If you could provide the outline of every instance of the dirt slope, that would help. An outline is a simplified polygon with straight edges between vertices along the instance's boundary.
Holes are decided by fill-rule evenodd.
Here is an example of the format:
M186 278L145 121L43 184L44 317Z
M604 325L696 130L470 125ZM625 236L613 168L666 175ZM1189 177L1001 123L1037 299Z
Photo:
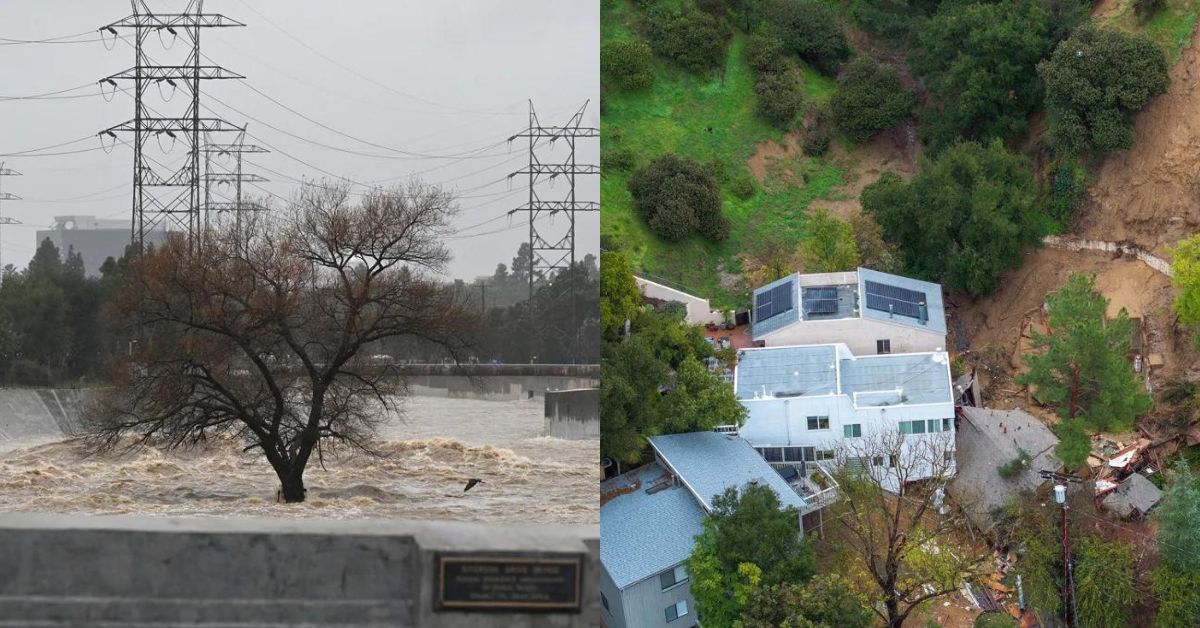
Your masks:
M1101 167L1075 231L1085 238L1114 241L1128 241L1159 254L1165 254L1167 246L1200 230L1200 52L1200 28L1193 35L1191 44L1171 71L1171 85L1168 92L1152 102L1135 117L1136 140L1132 149L1107 156Z

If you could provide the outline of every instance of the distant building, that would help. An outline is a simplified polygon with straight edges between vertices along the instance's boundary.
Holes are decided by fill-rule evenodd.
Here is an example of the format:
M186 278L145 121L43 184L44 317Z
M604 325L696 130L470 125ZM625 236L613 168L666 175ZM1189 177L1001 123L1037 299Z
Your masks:
M916 280L863 268L850 272L790 275L755 290L753 295L752 330L754 340L767 347L843 342L857 355L944 350L947 329L941 287L937 284Z
M740 350L733 383L737 397L749 412L745 423L737 432L771 463L833 464L836 447L846 439L863 438L878 434L903 434L911 444L954 429L955 405L948 354L943 351L881 355L855 355L845 343L761 348ZM929 477L934 470L907 466L910 480ZM891 460L857 461L854 463L895 466Z
M796 507L801 516L825 504L821 499L806 497L740 438L711 432L663 435L650 439L656 461L601 483L601 595L603 625L613 628L688 628L700 625L685 564L693 549L694 537L701 533L704 516L711 511L713 498L729 487L741 487L751 483L765 484L776 492L782 505ZM803 533L803 521L797 521L798 533Z
M59 250L60 255L64 259L71 248L82 257L87 276L99 276L101 267L108 257L119 258L124 254L125 248L131 241L131 231L129 219L104 219L79 214L78 216L56 216L54 225L50 229L36 231L36 247L48 238ZM165 231L155 231L146 235L147 241L158 245L165 240Z

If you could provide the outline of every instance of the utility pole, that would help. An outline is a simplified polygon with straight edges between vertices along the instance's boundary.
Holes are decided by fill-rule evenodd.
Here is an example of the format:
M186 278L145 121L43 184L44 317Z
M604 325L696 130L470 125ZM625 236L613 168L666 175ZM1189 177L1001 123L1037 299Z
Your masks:
M201 81L245 78L219 66L202 64L201 33L204 28L239 27L245 25L219 14L203 13L203 0L190 0L181 13L154 13L144 0L131 0L132 15L98 29L119 38L118 29L132 29L135 60L132 68L100 80L116 89L120 80L133 82L135 107L134 119L100 132L115 141L118 133L131 132L134 138L133 193L131 240L141 250L145 249L147 232L155 229L182 232L194 243L202 228L201 165L201 133L240 131L238 127L218 118L201 116ZM153 136L159 143L183 141L188 149L187 159L179 169L163 168L145 154L146 143ZM152 84L161 92L169 86L172 96L179 88L189 95L188 109L173 116L163 116L147 105L146 93ZM187 44L187 57L169 65L155 63L147 52L146 41L152 33L156 33L166 50L165 36L173 42L182 37Z
M0 184L3 182L2 176L21 176L20 172L4 167L4 162L0 161ZM2 185L0 185L0 201L7 200L21 200L21 197L2 191ZM0 225L5 225L22 224L18 220L0 215ZM0 256L0 282L3 282L3 263L2 256Z
M1071 561L1070 542L1068 520L1067 486L1071 483L1082 483L1083 479L1073 475L1060 473L1055 471L1041 470L1039 474L1044 480L1051 480L1055 481L1054 490L1055 500L1061 507L1061 538L1063 553L1063 578L1062 595L1064 611L1064 624L1069 628L1077 624L1077 616L1075 609L1075 601L1073 575L1073 567Z
M245 129L243 128L234 142L225 144L212 142L207 134L203 150L205 154L204 197L204 227L208 229L211 214L215 212L219 215L226 213L233 213L235 229L239 243L243 237L242 213L264 211L268 208L258 203L245 201L243 194L243 183L257 183L269 180L256 174L248 174L243 171L243 153L265 153L270 151L260 146L245 143ZM233 201L214 201L212 188L214 183L220 188L227 185L233 188ZM232 162L227 167L214 169L214 163L219 163L222 159L232 157Z
M508 174L509 179L523 174L528 176L528 203L508 213L525 212L529 214L529 237L530 257L528 302L531 338L535 335L534 287L536 279L575 268L575 211L600 211L599 202L577 201L576 196L576 175L599 175L599 165L576 163L576 145L579 138L599 138L599 128L581 126L587 102L562 126L544 126L539 119L531 100L529 106L529 126L525 130L510 137L509 143L518 138L527 138L529 155L528 167ZM569 148L569 155L563 163L543 163L537 155L538 141L548 139L550 147L561 138ZM565 197L555 200L543 200L536 189L536 184L546 179L553 180L563 177L568 182ZM571 318L567 327L572 333L572 363L577 362L578 350L578 321L574 277L570 284ZM554 216L560 213L566 216L567 225L565 229L552 230L546 226L539 228L535 221L544 215Z
M486 305L486 283L482 280L480 281L481 303L481 313L486 316L487 312Z

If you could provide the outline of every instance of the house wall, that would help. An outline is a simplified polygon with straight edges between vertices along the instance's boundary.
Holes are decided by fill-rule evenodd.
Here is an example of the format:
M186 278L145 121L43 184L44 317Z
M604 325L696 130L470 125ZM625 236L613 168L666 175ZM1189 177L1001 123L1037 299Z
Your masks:
M954 407L952 402L945 403L864 408L854 408L848 395L829 395L825 396L784 399L742 400L749 412L746 422L739 431L739 435L754 447L782 446L815 447L823 449L833 449L844 440L844 425L857 423L861 424L864 438L877 434L898 434L900 422L919 419L954 419ZM829 430L807 430L807 416L827 416L830 420ZM924 439L940 438L938 434L908 435L905 441L915 444ZM930 476L931 469L916 469L910 476L913 480Z
M610 624L615 628L689 628L697 624L695 601L690 592L690 579L665 591L661 589L659 573L629 586L620 592L621 602L625 617L625 624ZM684 599L688 607L688 614L668 623L666 620L665 609ZM613 607L613 597L605 590L605 595ZM602 579L602 590L605 583Z
M708 300L635 276L635 280L642 294L650 298L678 302L685 305L687 312L686 319L689 324L721 323L725 320L722 312L713 311Z
M875 355L877 350L876 340L891 339L891 353L903 353L945 350L945 338L943 334L929 330L924 330L909 326L862 318L848 318L844 319L801 321L762 337L766 347L819 344L834 342L844 342L855 355Z

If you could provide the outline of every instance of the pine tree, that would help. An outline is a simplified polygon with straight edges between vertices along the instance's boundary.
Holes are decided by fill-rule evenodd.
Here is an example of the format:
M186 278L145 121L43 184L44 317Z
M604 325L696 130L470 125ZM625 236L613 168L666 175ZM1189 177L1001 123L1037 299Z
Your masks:
M1093 277L1077 273L1071 275L1064 287L1047 298L1049 335L1033 331L1032 347L1044 351L1025 355L1023 359L1030 370L1017 378L1020 383L1033 386L1040 401L1058 406L1059 414L1065 419L1080 419L1094 431L1132 429L1135 418L1149 409L1152 402L1137 380L1126 358L1131 343L1132 323L1124 310L1114 319L1106 322L1107 299L1095 291Z

